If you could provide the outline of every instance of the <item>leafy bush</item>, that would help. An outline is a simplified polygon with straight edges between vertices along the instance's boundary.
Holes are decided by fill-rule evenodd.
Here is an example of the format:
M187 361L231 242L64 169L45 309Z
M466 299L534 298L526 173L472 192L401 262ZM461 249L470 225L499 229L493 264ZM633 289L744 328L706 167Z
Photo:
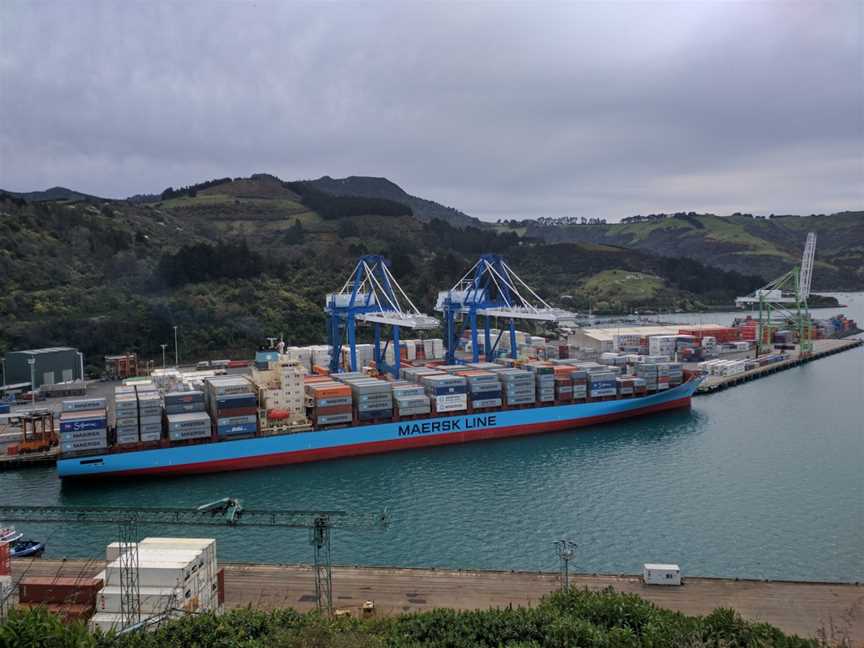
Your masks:
M315 613L301 614L292 610L263 611L246 608L233 610L221 616L207 614L185 617L167 623L154 631L118 637L115 633L88 633L82 624L64 625L43 610L13 611L0 628L0 647L57 648L168 648L176 646L199 648L421 648L464 648L505 646L509 648L648 648L816 648L820 643L789 636L766 624L746 622L732 610L720 609L705 617L690 617L657 607L634 594L576 591L549 595L537 607L465 611L446 609L379 619L324 618Z

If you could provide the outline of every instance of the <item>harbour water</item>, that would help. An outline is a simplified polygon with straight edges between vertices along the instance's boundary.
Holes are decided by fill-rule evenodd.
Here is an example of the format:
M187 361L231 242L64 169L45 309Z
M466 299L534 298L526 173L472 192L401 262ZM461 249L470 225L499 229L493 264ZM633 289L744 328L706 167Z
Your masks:
M736 388L693 400L693 409L577 431L264 470L189 477L61 485L52 468L0 473L0 501L35 504L146 506L192 506L225 496L240 497L249 508L315 508L372 511L389 507L393 522L387 531L362 532L334 531L333 558L336 563L534 570L556 570L553 541L566 536L578 544L573 570L583 572L635 573L643 562L677 562L688 575L806 580L863 581L864 573L864 349L858 348ZM312 555L306 531L295 530L140 528L141 535L217 536L221 560L276 563L310 562ZM49 556L99 558L117 530L109 526L17 524L29 536L47 540ZM849 316L864 322L864 293L837 295ZM687 317L690 322L726 322L720 314ZM839 309L817 312L817 317L832 315Z

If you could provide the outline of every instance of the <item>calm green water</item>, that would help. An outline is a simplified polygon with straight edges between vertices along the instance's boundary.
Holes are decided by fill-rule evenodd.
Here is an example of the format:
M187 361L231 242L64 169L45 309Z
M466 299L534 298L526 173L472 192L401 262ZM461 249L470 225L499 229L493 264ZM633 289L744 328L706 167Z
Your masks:
M864 350L857 349L715 395L696 398L692 410L580 431L282 468L208 476L63 487L50 469L0 474L1 499L34 504L161 506L195 505L226 495L242 498L250 507L299 508L392 509L393 523L388 531L363 533L335 532L334 561L341 563L547 570L556 569L552 541L565 535L579 544L575 570L590 572L634 573L647 561L677 561L691 575L849 581L864 580ZM220 558L233 561L309 562L312 554L304 531L237 530L217 529ZM97 557L115 534L112 528L70 525L61 528L18 524L30 536L48 539L49 556ZM849 315L864 321L864 294L842 295ZM142 528L146 534L178 535L178 528ZM202 530L191 529L184 535L202 535ZM722 321L714 314L703 321Z

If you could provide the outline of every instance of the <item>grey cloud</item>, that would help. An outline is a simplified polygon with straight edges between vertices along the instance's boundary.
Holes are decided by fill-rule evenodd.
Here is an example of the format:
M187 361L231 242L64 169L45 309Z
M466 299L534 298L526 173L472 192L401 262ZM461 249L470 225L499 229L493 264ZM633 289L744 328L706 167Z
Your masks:
M60 184L88 192L118 197L219 176L269 171L287 178L358 174L387 176L409 190L485 218L581 215L611 218L662 210L817 212L864 207L864 77L862 9L859 3L646 2L642 3L209 3L7 2L0 5L0 187L25 191Z

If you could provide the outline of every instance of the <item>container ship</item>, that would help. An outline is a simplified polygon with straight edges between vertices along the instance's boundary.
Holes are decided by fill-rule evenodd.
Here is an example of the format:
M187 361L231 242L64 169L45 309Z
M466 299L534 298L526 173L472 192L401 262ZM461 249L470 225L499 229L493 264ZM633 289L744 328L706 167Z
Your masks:
M471 363L447 365L439 361L403 365L399 379L386 379L361 371L321 375L309 372L312 350L300 348L258 359L247 375L214 375L198 371L189 376L172 369L116 388L113 402L98 398L64 401L60 422L61 454L57 467L60 478L86 478L157 475L184 475L258 468L566 430L688 407L702 376L685 374L681 364L642 356L629 367L563 359ZM436 345L425 341L433 356Z

